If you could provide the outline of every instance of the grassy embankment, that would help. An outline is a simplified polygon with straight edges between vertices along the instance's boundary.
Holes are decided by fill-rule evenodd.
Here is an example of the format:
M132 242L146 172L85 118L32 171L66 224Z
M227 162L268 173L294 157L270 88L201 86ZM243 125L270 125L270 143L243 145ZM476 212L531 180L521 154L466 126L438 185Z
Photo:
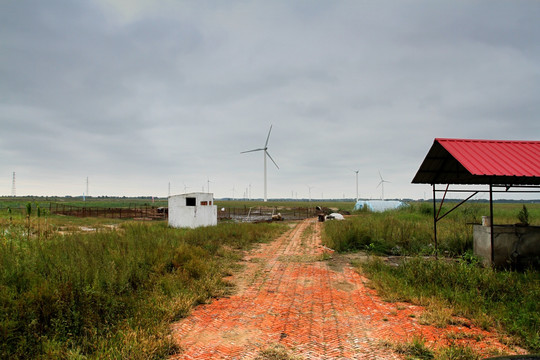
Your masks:
M93 359L102 358L159 359L178 351L169 337L169 324L185 316L193 306L231 291L231 286L222 279L233 270L240 255L238 250L246 248L254 243L271 239L284 229L281 224L221 224L215 227L187 230L169 229L164 222L152 223L123 222L117 230L101 230L85 234L72 232L62 235L52 231L45 233L37 231L38 223L47 221L43 216L39 219L32 212L30 226L23 214L8 214L5 210L0 218L0 358L20 359L29 358L46 358ZM48 223L59 223L70 219L47 216ZM87 219L87 226L100 227L94 221Z
M389 266L374 255L369 262L356 265L371 279L376 289L385 297L391 300L409 301L429 306L426 321L441 326L452 321L454 315L467 317L480 326L486 328L494 327L513 336L514 341L533 352L540 352L540 275L538 271L514 272L481 267L472 254L472 226L466 223L479 223L482 215L488 215L488 204L469 204L457 210L438 224L439 254L455 259L435 261L421 255L434 255L432 206L425 204L414 204L410 208L383 213L361 213L345 222L325 222L324 240L327 246L342 252L364 250L377 255L408 255L412 257L402 261L399 267ZM513 224L518 222L517 215L521 208L520 204L495 204L495 224ZM540 225L540 204L527 204L532 225Z

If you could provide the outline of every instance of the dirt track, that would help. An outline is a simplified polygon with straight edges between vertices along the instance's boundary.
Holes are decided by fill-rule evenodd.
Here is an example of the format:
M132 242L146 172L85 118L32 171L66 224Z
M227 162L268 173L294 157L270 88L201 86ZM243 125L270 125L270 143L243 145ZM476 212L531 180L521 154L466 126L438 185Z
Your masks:
M467 345L487 356L496 349L511 352L498 341L498 335L481 330L462 320L460 324L441 328L419 324L419 320L424 308L406 303L390 303L382 301L373 290L367 287L368 280L356 272L345 262L329 260L320 239L320 224L310 218L301 222L275 241L262 245L244 258L246 267L232 279L238 286L238 292L233 296L216 300L210 304L197 307L190 316L173 326L173 334L183 352L174 359L255 359L262 349L278 344L287 349L289 354L305 359L399 359L404 358L385 344L410 341L415 336L424 338L428 347L447 345L451 341Z

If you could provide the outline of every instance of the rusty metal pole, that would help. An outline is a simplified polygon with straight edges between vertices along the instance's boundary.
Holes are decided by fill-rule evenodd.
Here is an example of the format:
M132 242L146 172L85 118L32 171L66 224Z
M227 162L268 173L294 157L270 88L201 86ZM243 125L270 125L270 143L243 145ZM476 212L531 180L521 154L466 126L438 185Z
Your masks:
M437 229L437 220L436 201L436 191L435 184L432 184L433 190L433 213L434 223L433 221L434 227L434 233L435 253L435 258L437 261L438 257L438 248Z
M490 231L491 251L491 264L493 267L494 263L494 232L493 211L493 185L491 181L489 186L490 200Z

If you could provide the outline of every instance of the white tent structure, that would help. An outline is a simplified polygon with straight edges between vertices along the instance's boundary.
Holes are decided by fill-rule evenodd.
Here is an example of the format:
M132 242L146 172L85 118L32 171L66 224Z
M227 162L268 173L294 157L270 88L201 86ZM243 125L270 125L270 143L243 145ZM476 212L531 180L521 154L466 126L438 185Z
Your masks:
M197 192L170 196L168 199L168 221L170 227L179 228L195 228L203 226L212 226L217 225L217 207L214 203L213 198L213 194L209 193Z
M383 212L389 210L393 210L408 205L403 202L395 200L359 200L355 205L354 209L355 211L363 209L365 206L369 211L376 212Z

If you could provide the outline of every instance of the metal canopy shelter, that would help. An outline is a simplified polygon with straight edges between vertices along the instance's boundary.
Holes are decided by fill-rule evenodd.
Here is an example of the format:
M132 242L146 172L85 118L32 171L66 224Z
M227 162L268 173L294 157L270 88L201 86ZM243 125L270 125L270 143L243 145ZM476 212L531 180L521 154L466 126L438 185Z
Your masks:
M493 193L500 192L508 193L513 192L539 192L540 184L540 141L512 141L490 140L452 139L436 138L433 144L411 183L431 184L433 189L434 233L434 239L437 257L438 253L437 230L437 222L471 198L480 192L489 192L490 223L491 237L491 261L494 261L493 230ZM440 214L446 195L450 192L464 192L472 194L444 214ZM489 188L479 190L477 186L473 189L465 189L453 190L449 188L450 185L483 185ZM440 205L437 211L436 198L437 192L444 192ZM437 189L435 185L446 184L446 189Z

